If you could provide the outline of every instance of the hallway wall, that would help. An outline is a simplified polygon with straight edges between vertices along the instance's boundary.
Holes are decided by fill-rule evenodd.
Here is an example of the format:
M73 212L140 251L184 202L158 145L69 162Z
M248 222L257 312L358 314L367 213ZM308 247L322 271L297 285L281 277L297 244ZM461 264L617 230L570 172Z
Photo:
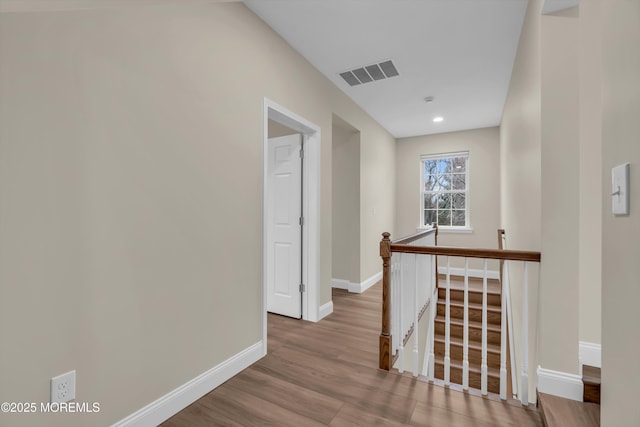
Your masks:
M393 230L394 139L241 3L179 2L132 7L97 1L97 9L48 11L39 1L40 12L0 13L0 335L3 349L0 370L0 401L49 402L49 378L76 368L78 402L101 402L100 413L55 415L55 423L68 426L111 425L248 348L262 343L262 290L263 104L266 97L321 127L319 304L331 301L331 116L336 113L361 130L366 175L378 176L363 184L362 208L376 208L376 217L361 223L368 240L362 256L368 274L380 265L376 246L382 231ZM51 424L50 414L4 415L1 423L17 427Z
M599 194L600 185L593 185L594 176L600 173L598 158L602 139L598 134L601 120L599 95L600 75L597 69L601 64L598 51L599 25L596 3L586 0L580 7L549 15L540 15L541 2L530 2L517 56L501 128L502 184L502 220L508 234L516 234L522 249L540 249L542 254L539 290L531 289L529 300L538 303L537 320L531 319L538 328L537 339L531 338L530 346L538 345L538 358L530 352L530 365L566 374L562 381L573 382L572 392L565 396L580 400L579 371L579 341L600 345L600 247L601 226L599 213L603 202ZM512 296L518 307L522 297L518 280ZM519 330L520 316L516 312L515 327ZM555 384L552 389L540 391L556 393ZM536 375L530 370L529 377Z
M332 280L337 279L356 283L360 283L360 185L360 133L334 115L332 130L332 254Z
M636 325L640 325L640 311L637 306L640 299L640 264L638 260L640 249L640 86L638 78L640 74L640 51L637 46L640 39L640 3L636 1L620 0L606 0L601 3L601 18L603 39L603 88L602 92L603 108L602 194L603 204L602 287L602 396L601 417L602 425L609 427L624 427L640 425L640 412L634 387L640 382L640 332ZM630 216L614 217L611 213L611 168L625 162L631 162L630 181Z
M420 185L421 173L420 156L462 151L469 151L469 206L471 231L467 233L439 230L438 245L484 248L497 248L497 232L500 222L500 170L497 166L500 156L499 127L488 128L398 139L396 150L397 154L396 167L397 180L396 185L396 222L397 236L391 236L396 239L413 234L420 225L421 217ZM471 260L471 268L481 268L481 260ZM453 259L454 267L464 266L462 259ZM497 263L492 263L489 268L495 270L499 268Z

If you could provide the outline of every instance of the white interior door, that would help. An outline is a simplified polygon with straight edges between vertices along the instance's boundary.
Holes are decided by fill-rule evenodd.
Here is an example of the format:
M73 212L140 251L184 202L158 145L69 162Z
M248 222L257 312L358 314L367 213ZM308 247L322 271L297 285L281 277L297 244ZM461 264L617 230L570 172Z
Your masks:
M300 219L302 215L302 159L300 154L302 147L302 139L300 134L269 139L268 148L268 169L267 192L268 196L267 217L267 311L299 319L302 314L301 303L302 241L302 227Z

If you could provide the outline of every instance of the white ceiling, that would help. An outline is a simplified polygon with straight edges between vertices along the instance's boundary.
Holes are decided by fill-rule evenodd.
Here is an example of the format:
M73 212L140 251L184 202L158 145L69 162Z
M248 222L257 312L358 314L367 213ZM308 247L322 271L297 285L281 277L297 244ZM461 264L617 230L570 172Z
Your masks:
M246 0L245 4L277 32L295 49L394 136L403 137L495 126L500 122L527 4L525 0ZM400 74L396 77L351 87L339 76L341 72L387 60L393 60ZM429 105L423 101L426 96L435 96L435 101ZM442 123L432 123L435 116L445 117Z

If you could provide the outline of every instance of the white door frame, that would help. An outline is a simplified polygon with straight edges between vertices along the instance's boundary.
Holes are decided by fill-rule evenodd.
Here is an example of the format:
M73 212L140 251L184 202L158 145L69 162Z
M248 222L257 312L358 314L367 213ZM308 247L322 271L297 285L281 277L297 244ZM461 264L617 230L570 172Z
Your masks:
M303 253L302 274L305 286L305 291L302 296L302 319L314 322L319 321L319 291L320 229L320 150L321 132L318 126L266 98L264 102L263 145L263 317L263 332L264 354L266 354L267 332L267 316L266 243L267 222L266 215L266 208L269 195L267 191L268 167L267 161L268 135L268 123L270 119L300 132L303 136L304 156L303 179L303 214L304 220L302 249Z

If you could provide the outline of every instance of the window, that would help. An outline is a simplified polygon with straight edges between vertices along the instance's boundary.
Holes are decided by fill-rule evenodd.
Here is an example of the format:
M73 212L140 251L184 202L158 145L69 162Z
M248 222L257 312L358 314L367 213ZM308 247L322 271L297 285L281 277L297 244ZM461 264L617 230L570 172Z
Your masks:
M422 172L421 177L421 226L437 223L439 227L464 229L469 227L468 196L468 152L460 152L437 155L425 155L421 157Z

